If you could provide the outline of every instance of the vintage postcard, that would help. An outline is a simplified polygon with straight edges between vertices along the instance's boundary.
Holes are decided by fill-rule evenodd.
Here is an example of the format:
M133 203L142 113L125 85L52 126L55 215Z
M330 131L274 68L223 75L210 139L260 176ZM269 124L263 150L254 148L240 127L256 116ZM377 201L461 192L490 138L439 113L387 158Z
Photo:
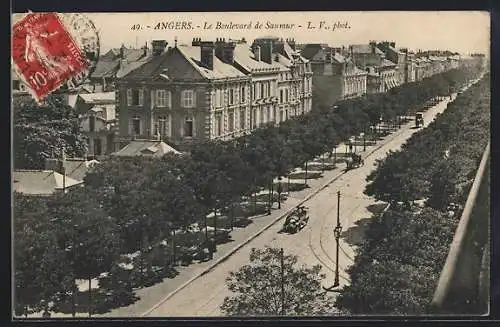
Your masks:
M12 316L17 319L237 317L372 316L484 315L489 313L490 263L490 56L490 13L470 11L422 12L331 12L76 13L36 12L12 14L12 26L13 252Z

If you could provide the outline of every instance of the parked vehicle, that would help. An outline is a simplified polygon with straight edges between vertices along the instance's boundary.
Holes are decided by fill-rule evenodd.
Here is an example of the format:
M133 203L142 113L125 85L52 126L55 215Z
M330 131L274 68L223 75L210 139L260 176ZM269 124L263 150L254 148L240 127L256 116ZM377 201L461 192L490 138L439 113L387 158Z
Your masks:
M417 112L415 115L415 124L416 128L422 127L424 123L423 114L422 112Z
M302 229L307 225L309 218L306 206L298 206L295 210L286 217L284 224L280 232L284 232L292 234L296 233Z
M351 157L346 158L346 165L347 163L346 170L348 170L360 167L360 166L364 165L364 161L360 155L353 153L352 152Z

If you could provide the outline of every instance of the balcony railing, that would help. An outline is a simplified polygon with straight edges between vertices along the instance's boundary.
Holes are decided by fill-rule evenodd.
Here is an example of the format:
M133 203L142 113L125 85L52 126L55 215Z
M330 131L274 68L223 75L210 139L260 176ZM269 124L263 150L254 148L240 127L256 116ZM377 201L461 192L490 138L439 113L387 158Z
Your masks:
M490 212L489 177L490 167L490 143L485 150L470 191L456 231L432 301L433 311L438 314L477 315L487 314L489 309L489 268L490 244L489 240Z

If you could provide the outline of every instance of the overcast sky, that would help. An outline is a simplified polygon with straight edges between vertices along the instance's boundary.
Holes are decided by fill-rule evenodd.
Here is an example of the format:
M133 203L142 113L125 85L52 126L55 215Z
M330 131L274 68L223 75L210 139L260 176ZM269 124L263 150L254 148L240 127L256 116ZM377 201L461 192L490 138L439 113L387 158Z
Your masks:
M173 46L175 36L182 43L190 43L193 37L199 37L205 40L213 40L218 37L231 38L245 37L249 42L257 37L271 35L284 38L295 38L297 43L326 43L335 46L366 43L370 40L388 40L396 42L396 47L406 47L413 50L421 50L438 49L456 51L463 54L473 52L489 53L490 33L490 20L488 12L470 11L388 12L375 12L281 12L167 13L90 13L86 14L94 23L100 34L102 54L109 49L118 47L123 43L128 46L141 46L154 39L165 39ZM154 26L161 23L178 22L180 28L183 22L191 22L192 30L179 30L171 29L155 30ZM245 24L252 23L251 29L214 29L218 21L225 24L232 23ZM266 22L277 24L295 24L292 28L265 29ZM347 22L350 28L341 27L331 31L336 22L343 23ZM319 29L319 25L322 20L329 29ZM262 29L255 29L256 22L260 22L264 25ZM132 25L141 25L141 30L132 30ZM204 29L205 22L212 25L212 29ZM308 29L308 21L316 29Z

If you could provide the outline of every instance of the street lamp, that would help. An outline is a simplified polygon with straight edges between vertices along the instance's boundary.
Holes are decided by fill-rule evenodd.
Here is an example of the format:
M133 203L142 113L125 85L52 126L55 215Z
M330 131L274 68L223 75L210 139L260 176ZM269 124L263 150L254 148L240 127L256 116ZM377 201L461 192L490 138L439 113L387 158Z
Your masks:
M336 243L336 263L335 276L334 283L331 287L327 288L323 287L324 290L329 292L336 291L334 288L339 286L340 285L339 280L339 242L342 230L342 227L340 223L340 191L338 191L337 194L337 224L335 228L334 229L334 235Z

